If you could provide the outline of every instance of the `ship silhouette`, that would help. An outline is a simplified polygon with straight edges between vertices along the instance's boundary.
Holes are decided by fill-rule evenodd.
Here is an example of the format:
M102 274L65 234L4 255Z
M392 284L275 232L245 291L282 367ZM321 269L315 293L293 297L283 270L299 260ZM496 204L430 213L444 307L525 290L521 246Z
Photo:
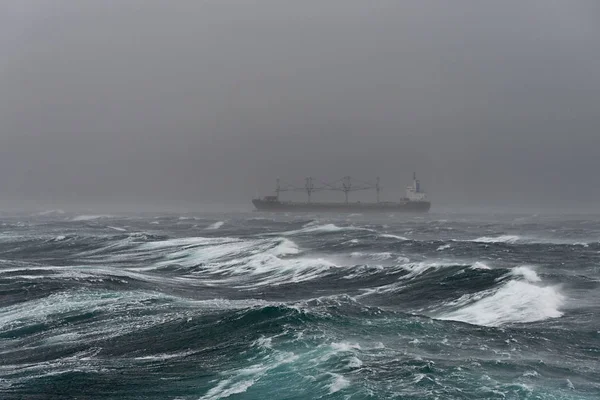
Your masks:
M390 202L380 201L381 185L378 177L375 184L355 180L348 176L332 183L324 183L320 186L315 186L313 177L306 178L304 187L297 187L290 185L282 185L281 181L277 179L275 194L261 198L256 198L251 201L258 211L281 212L338 212L347 213L370 212L402 212L425 213L430 210L431 203L427 198L426 192L422 191L420 182L413 172L413 184L407 187L405 196L396 202ZM340 191L345 194L345 202L312 202L312 193L325 190ZM349 202L349 192L376 189L377 197L377 202ZM280 199L280 192L303 191L307 194L307 202L284 201Z

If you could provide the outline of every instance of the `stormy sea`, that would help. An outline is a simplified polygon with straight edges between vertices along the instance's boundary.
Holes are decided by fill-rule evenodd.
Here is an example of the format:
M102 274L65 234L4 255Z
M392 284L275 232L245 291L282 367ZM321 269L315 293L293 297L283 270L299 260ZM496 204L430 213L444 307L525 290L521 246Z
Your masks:
M2 214L0 218L0 399L467 399L600 399L600 216L432 213L425 215L329 215L248 213L83 215L54 211L34 215Z

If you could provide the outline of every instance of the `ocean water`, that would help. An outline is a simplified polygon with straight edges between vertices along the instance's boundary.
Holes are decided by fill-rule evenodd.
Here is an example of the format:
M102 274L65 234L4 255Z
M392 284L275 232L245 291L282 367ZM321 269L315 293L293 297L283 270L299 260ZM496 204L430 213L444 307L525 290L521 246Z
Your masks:
M258 213L171 215L80 215L52 212L35 215L4 215L0 217L0 399L390 399L600 399L600 216L430 214L421 216L399 215L279 215Z

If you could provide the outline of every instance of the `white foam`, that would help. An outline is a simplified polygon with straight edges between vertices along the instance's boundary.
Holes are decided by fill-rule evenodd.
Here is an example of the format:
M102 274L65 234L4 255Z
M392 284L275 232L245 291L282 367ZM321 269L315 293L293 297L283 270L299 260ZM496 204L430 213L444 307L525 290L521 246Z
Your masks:
M175 320L186 316L186 309L168 316L164 314L152 315L142 315L134 310L142 311L147 308L146 301L161 298L165 299L168 303L175 301L180 302L185 306L192 308L184 299L154 293L140 292L116 293L109 295L104 292L82 290L77 292L67 292L54 294L42 299L33 300L4 308L0 314L0 329L16 329L40 322L51 321L59 314L70 313L81 314L101 309L112 315L111 324L106 324L100 321L96 322L92 321L84 325L75 327L71 326L53 328L52 336L43 341L43 345L55 345L65 341L86 343L86 347L95 341L126 334L133 331L164 323L171 319ZM191 313L196 314L197 310L195 306Z
M144 243L140 245L140 249L146 250L153 249L163 249L187 246L193 246L214 245L234 243L243 241L240 239L224 237L217 238L195 237L187 237L185 238L178 238Z
M333 378L333 382L329 385L329 393L332 394L337 392L346 388L350 385L350 382L346 378L339 374L334 374L332 373Z
M3 308L0 314L0 328L9 325L17 325L25 321L46 321L51 315L72 312L82 312L87 310L101 307L109 311L116 309L128 302L135 303L151 298L155 298L154 294L142 292L123 292L111 297L105 296L100 292L84 291L78 292L66 292L53 294L44 298L32 300L24 303L17 304Z
M334 224L316 225L310 223L305 225L302 229L291 231L281 233L286 236L293 235L312 233L328 233L344 231L361 231L376 232L371 229L352 226L341 227Z
M380 234L379 236L384 238L388 238L395 239L403 241L408 241L409 239L403 236L396 235L390 234Z
M118 231L122 231L123 232L128 231L124 228L111 226L108 226L108 228Z
M527 281L532 283L541 281L541 279L533 269L529 266L518 266L520 267L516 267L511 270L511 274L515 276L520 276L524 277Z
M206 395L200 398L202 400L215 400L229 397L229 396L246 392L246 390L254 384L258 378L256 378L232 383L232 380L224 380L220 382L217 386L208 391Z
M159 361L185 357L195 353L192 351L183 351L185 352L173 353L168 353L153 355L137 357L136 356L135 360L146 361Z
M213 388L208 391L200 400L215 400L229 397L231 395L243 393L255 383L264 375L269 371L281 365L296 361L299 357L292 353L282 352L272 357L267 357L264 364L257 364L247 368L231 371L226 374L231 377L221 381Z
M372 253L356 252L352 252L350 256L353 258L368 258L373 260L380 261L388 260L393 258L393 254L389 252Z
M477 325L492 326L497 326L509 323L525 323L560 317L563 313L559 310L565 299L557 287L549 286L544 287L517 280L512 280L501 286L498 290L485 293L483 298L460 309L439 317L439 319L461 321Z
M355 350L360 350L361 348L360 344L356 343L344 342L333 342L332 344L331 342L331 347L335 350L341 352L343 352Z
M53 240L58 241L62 241L66 239L66 236L62 235L60 235L54 238L56 239Z
M567 387L571 390L575 390L575 388L573 384L570 379L566 379L567 385Z
M477 261L479 262L475 262L470 268L474 270L491 270L491 267L490 267L484 263Z
M263 257L256 257L248 260L241 269L235 266L232 272L239 275L246 273L245 277L248 283L240 283L238 287L253 287L265 285L277 285L285 283L296 283L315 279L324 275L328 270L336 267L336 265L324 259L302 259L282 260L272 255L267 255ZM260 277L255 276L260 274Z
M418 263L410 263L402 265L401 264L401 268L409 272L407 275L402 276L402 279L412 278L421 274L429 270L450 266L451 264L440 262L420 262Z
M540 375L537 371L533 370L528 370L523 373L522 376L528 378L538 378Z
M494 243L502 243L513 244L517 243L528 244L544 244L567 245L589 247L589 243L580 241L574 242L572 240L556 238L525 237L514 235L502 235L495 237L488 237L486 236L471 240L467 240L470 242L483 243L493 244Z
M64 333L48 337L43 341L47 344L53 345L67 343L72 343L77 341L80 334L76 332L66 332L68 333Z
M500 235L502 236L492 237L481 237L470 241L473 241L471 242L484 243L504 243L513 244L520 240L520 237L516 235Z
M350 358L347 364L347 367L354 369L359 368L363 365L363 362L358 358L354 356Z
M408 262L409 260L402 257L398 260L406 263L385 268L388 273L395 273L401 270L407 271L407 273L397 278L398 280L392 283L368 289L361 289L364 293L358 296L359 297L369 296L375 294L387 293L394 292L406 286L406 281L414 278L424 273L446 267L450 267L456 265L456 263L450 263L439 261L428 261L413 263Z
M259 339L255 340L256 341L252 344L258 347L270 349L272 348L272 339L271 337L267 337L261 336Z
M211 230L216 230L220 228L224 225L225 222L223 221L219 221L212 224L206 228L204 229Z
M436 250L437 251L441 251L451 248L451 245L450 244L446 244L446 245L439 246Z
M163 253L163 259L150 266L145 266L136 270L146 270L163 268L174 264L185 267L198 269L191 272L195 279L201 278L206 282L213 284L226 282L231 285L240 288L245 288L266 285L278 285L284 283L299 282L314 279L326 273L330 269L338 266L321 258L281 258L299 254L300 250L294 242L286 238L279 237L274 239L260 239L246 240L231 238L182 238L141 244L139 249L146 251L159 251Z
M297 245L293 241L286 239L281 239L280 243L275 247L272 251L273 254L281 256L288 255L292 255L300 253L300 250Z
M332 232L337 232L345 230L347 228L340 227L334 224L316 225L312 223L307 223L302 229L286 232L283 234L289 235L309 233Z

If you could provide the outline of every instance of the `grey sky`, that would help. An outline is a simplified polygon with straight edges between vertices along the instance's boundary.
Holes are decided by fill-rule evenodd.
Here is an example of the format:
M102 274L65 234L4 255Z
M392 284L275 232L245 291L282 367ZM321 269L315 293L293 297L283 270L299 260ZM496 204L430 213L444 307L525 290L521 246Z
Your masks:
M258 192L269 192L277 175L300 183L305 175L332 180L347 174L366 179L382 176L388 200L397 197L416 169L436 205L495 204L590 207L600 203L600 3L594 0L466 1L382 1L335 0L305 1L6 0L0 3L0 200L6 204L24 201L42 204L143 204L244 203Z

